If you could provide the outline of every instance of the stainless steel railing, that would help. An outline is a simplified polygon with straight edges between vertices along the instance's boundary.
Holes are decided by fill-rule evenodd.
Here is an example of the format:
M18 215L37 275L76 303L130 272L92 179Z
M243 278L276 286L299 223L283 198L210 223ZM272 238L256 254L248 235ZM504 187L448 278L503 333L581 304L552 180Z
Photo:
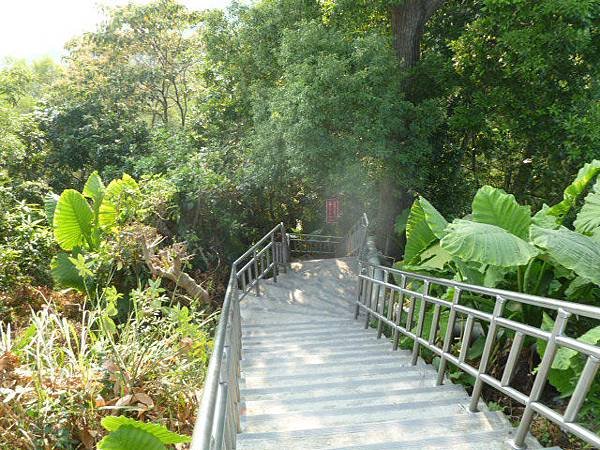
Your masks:
M351 256L357 255L361 259L361 252L365 247L367 242L369 222L367 215L363 213L359 220L352 226L346 237L346 255Z
M289 249L284 226L281 222L249 249L233 263L218 326L215 333L214 346L208 367L202 398L193 432L191 450L235 449L236 436L240 430L240 396L239 385L241 350L241 326L240 301L254 288L259 296L259 281L270 274L276 282L279 269L286 271L289 260Z
M440 358L437 383L443 384L448 361L476 379L469 409L476 412L483 386L487 385L526 406L511 445L515 448L524 448L524 443L535 413L541 415L595 447L600 447L600 436L577 421L577 417L594 382L600 382L596 377L600 366L600 347L588 344L565 334L568 318L574 315L600 321L600 308L591 306L478 286L416 274L362 261L358 281L358 297L356 303L355 317L358 318L361 310L366 314L365 327L374 319L377 323L378 336L381 337L385 325L393 332L393 348L397 349L401 335L412 341L412 364L416 365L422 346ZM561 413L543 403L541 396L559 348L569 348L585 358L585 364L565 411ZM545 341L546 349L537 370L532 388L528 394L511 384L524 342L527 337ZM532 305L555 314L556 318L552 331L548 331L505 316L510 303ZM512 343L505 368L500 379L494 377L488 371L497 335L503 329L512 335ZM466 358L470 345L470 339L475 321L488 325L483 352L476 368ZM491 312L465 303L465 299L473 294L488 299L494 306ZM447 325L442 337L441 316L447 314ZM462 323L462 331L458 337L454 335L455 326ZM442 298L441 293L452 293L452 301ZM423 336L427 319L430 325L428 336ZM399 281L398 285L391 282L390 276Z
M340 246L344 241L344 237L313 234L288 233L289 248L291 255L309 255L330 257L334 257L340 254Z

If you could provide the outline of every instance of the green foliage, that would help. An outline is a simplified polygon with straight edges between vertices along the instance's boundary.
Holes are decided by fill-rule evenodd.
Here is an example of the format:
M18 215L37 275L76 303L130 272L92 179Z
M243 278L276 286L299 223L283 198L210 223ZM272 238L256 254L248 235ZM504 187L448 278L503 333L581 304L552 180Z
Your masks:
M125 426L139 429L151 435L157 439L163 444L189 443L191 440L189 437L180 435L170 431L163 426L158 424L141 422L124 416L110 416L103 419L101 423L104 428L110 432L114 432Z
M568 186L562 201L552 207L545 206L532 218L529 206L520 206L513 196L500 189L485 185L475 195L472 214L464 219L456 219L441 230L443 219L427 201L420 197L415 200L408 221L405 260L396 265L401 268L454 278L471 283L540 295L555 296L569 300L597 303L600 299L600 243L597 239L598 228L588 226L582 229L581 224L594 223L581 219L587 217L594 200L595 188L588 196L575 224L576 231L558 225L572 212L577 200L598 174L598 160L582 167L573 183ZM584 365L583 358L574 350L559 348L548 380L564 396L571 396ZM552 319L538 308L521 305L509 309L513 317L526 323L548 329L552 329ZM595 345L600 341L600 326L593 327L588 319L572 319L570 323L571 330L583 342ZM593 417L600 403L598 383L594 383L584 414ZM465 301L485 304L486 298L473 295ZM542 356L546 345L540 341L538 347ZM432 233L434 228L439 230L437 234Z
M535 248L527 242L508 232L499 226L467 220L455 219L446 229L447 234L441 241L442 248L463 261L472 261L487 265L503 267L512 267L525 265L538 254Z
M596 229L600 228L600 180L597 180L591 192L585 197L585 201L574 222L575 229L579 232L586 234L593 233Z
M49 274L47 268L53 252L52 232L45 226L44 213L38 205L21 200L17 197L22 189L29 190L29 195L40 198L35 193L39 187L30 183L17 183L8 178L4 178L4 174L0 171L0 291L9 291L29 283L39 285L49 283Z
M88 258L98 259L97 253L101 251L103 241L108 235L116 233L118 228L134 217L141 195L139 186L129 175L124 174L121 179L112 180L106 188L98 174L94 171L84 185L83 194L70 188L63 192L55 203L54 197L50 196L46 197L46 209L49 221L52 216L54 235L59 246L68 253L60 253L53 260L51 266L53 277L58 286L75 288L84 291L86 287L86 279L94 283L95 271L91 268L95 263Z
M473 199L472 210L473 221L480 223L493 225L497 226L522 239L527 239L529 228L531 221L531 212L529 206L520 206L516 201L513 195L507 194L502 189L496 189L490 186L483 186L477 193Z
M576 351L565 347L559 347L554 358L549 375L549 379L552 384L558 391L562 397L570 397L573 393L580 376L581 376L585 363L585 358ZM586 397L586 401L579 415L594 417L600 407L600 384L596 382L592 384L591 390ZM600 343L600 325L589 330L579 337L578 341L595 346ZM548 315L544 313L542 327L546 331L551 331L554 325L554 320ZM538 352L542 358L545 353L547 344L546 341L538 340Z

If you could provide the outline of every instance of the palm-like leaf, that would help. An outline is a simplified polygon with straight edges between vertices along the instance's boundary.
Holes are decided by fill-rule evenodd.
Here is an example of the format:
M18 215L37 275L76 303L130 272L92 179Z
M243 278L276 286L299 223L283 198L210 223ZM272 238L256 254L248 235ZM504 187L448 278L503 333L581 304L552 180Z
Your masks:
M91 240L91 232L93 217L93 213L86 199L78 192L72 189L67 189L61 195L57 203L53 218L54 232L57 241L61 248L68 251L85 243L90 244Z
M424 198L420 196L419 200L421 207L423 210L427 224L434 235L439 239L443 238L447 232L445 230L448 225L447 221L431 203Z
M507 267L523 265L538 254L537 249L522 239L497 226L493 225L457 219L446 228L447 234L441 241L441 246L451 254L464 261L473 261L494 266Z
M51 226L53 225L54 215L55 210L59 199L58 195L52 192L48 192L44 197L44 209L46 216L48 224Z
M531 220L531 211L529 206L522 206L518 204L512 194L507 194L504 190L488 186L482 186L474 197L472 204L472 217L475 222L483 223L497 226L523 239L527 239Z
M407 243L406 243L404 255L404 261L408 263L414 262L419 253L426 249L437 239L427 223L425 213L421 205L421 198L417 198L414 202L411 208L406 228Z
M557 230L543 228L536 226L531 226L531 239L535 245L545 250L549 255L554 260L566 268L571 270L580 276L596 284L600 285L600 242L576 232L571 231L563 227Z
M112 180L106 188L104 194L102 202L100 206L98 215L100 228L109 229L115 224L124 205L131 200L131 197L139 194L139 186L135 180L125 173L121 179Z

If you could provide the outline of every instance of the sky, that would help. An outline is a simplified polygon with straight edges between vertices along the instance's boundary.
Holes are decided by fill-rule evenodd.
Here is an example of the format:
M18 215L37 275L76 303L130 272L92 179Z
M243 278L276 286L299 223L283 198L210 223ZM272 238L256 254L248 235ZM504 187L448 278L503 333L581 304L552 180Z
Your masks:
M64 44L70 39L84 32L93 30L102 17L99 9L99 5L113 6L127 4L131 0L0 0L0 61L8 57L24 58L30 60L45 56L50 56L58 60L63 53ZM231 0L178 0L191 9L203 9L228 6ZM137 4L147 3L149 0L132 0Z

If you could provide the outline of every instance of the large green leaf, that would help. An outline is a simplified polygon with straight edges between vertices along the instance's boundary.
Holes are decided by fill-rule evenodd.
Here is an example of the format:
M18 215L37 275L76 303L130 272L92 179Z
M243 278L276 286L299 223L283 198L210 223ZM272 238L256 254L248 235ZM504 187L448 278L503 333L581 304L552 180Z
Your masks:
M550 256L554 260L564 267L573 271L578 275L596 284L600 285L600 243L591 238L569 230L563 227L557 230L543 228L536 226L531 226L531 239L535 245L545 250Z
M93 200L96 202L100 203L105 192L105 188L101 178L96 170L88 178L85 184L82 192L84 196Z
M86 199L78 192L72 189L66 189L61 195L56 206L53 219L54 231L55 237L59 245L65 250L69 251L76 247L80 246L84 243L90 243L91 239L91 230L93 217L93 213Z
M506 230L522 239L527 239L531 220L531 211L529 206L523 206L519 205L512 194L507 194L504 190L488 186L484 186L479 189L472 202L472 216L474 221L497 226Z
M58 287L65 288L74 288L81 291L85 290L84 282L77 269L71 261L66 253L60 253L51 260L51 274L54 281Z
M149 433L158 439L162 444L169 444L186 443L191 441L190 437L178 434L170 431L165 427L159 424L138 421L124 416L107 416L101 420L102 426L109 431L115 431L124 426L128 426L137 428Z
M97 445L97 449L102 450L166 450L165 445L158 439L150 433L133 426L127 425L121 427L117 430L104 437Z
M600 160L595 160L590 163L586 163L579 171L573 183L564 190L563 199L561 202L548 209L549 214L558 217L560 221L567 215L575 204L577 200L598 173L600 173Z
M394 229L396 234L400 235L406 231L406 228L408 219L410 212L410 208L406 208L396 217L395 222Z
M543 204L542 208L534 215L532 219L532 223L541 227L553 229L556 229L560 227L560 225L556 216L549 214L550 208L547 204Z
M102 202L99 209L99 225L104 229L109 229L114 226L123 210L140 193L139 186L135 180L127 174L123 174L121 179L112 180L106 188Z
M417 198L411 207L406 228L406 232L407 240L404 255L404 261L408 263L414 262L419 253L429 247L431 243L437 239L427 223L425 213L421 205L420 198Z
M507 267L525 265L530 259L538 254L537 249L522 239L497 226L465 220L457 219L447 227L448 234L441 240L441 246L451 254L465 261L473 261L494 266Z
M444 230L447 226L447 222L441 215L427 200L422 197L418 197L414 202L411 208L406 228L407 243L405 249L404 260L408 263L417 263L416 257L423 251L428 248L435 241L444 235Z
M423 270L443 270L447 263L448 263L452 260L452 256L444 249L441 246L439 242L435 242L432 246L425 250L420 254L420 260L419 267Z
M50 226L53 226L54 214L59 198L59 196L52 192L48 192L44 197L44 210L46 215L47 221Z
M595 184L592 191L586 196L584 204L578 214L574 224L576 230L582 233L592 233L596 228L600 227L600 179L598 179Z
M426 221L430 229L437 238L440 239L444 237L446 233L445 230L448 225L448 223L444 217L424 198L420 196L419 201L422 209L425 216Z

